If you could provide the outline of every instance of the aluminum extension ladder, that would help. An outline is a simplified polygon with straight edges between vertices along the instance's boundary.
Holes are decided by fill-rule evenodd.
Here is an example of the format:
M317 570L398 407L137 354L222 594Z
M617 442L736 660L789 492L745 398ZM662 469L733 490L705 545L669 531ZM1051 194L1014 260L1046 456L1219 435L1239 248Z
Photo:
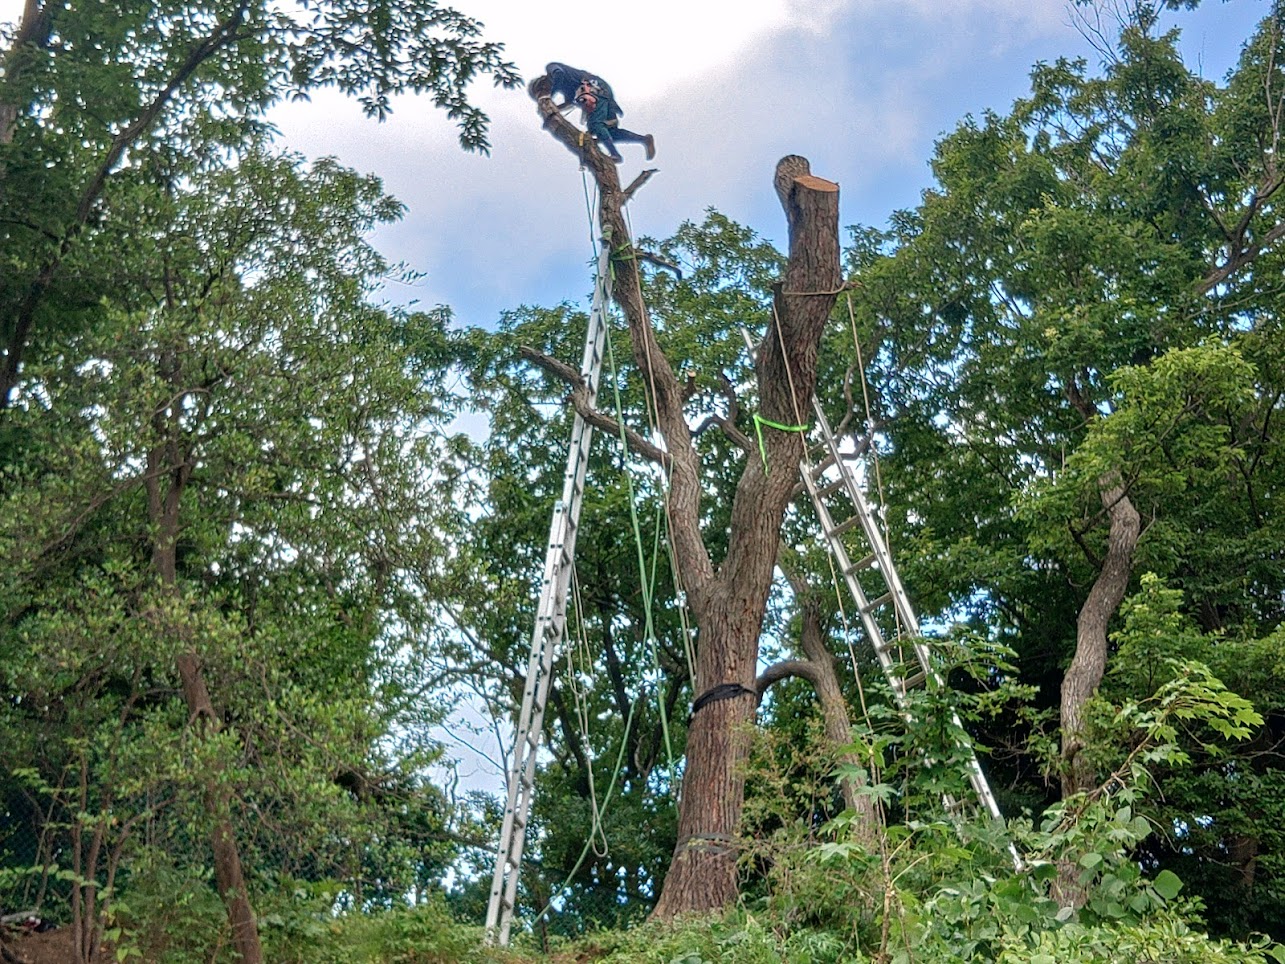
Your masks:
M945 683L933 664L931 651L920 633L919 623L898 574L875 515L864 496L862 488L831 429L818 397L813 393L812 405L816 420L815 430L824 456L816 467L805 453L798 470L812 501L829 551L855 603L863 629L903 716L908 716L908 692L930 680L940 687ZM1001 811L957 713L952 710L952 723L958 735L968 779L979 806L993 818L1001 819ZM897 632L890 642L874 614L892 604ZM854 563L844 538L850 532L859 532L862 553ZM957 813L965 803L948 797L943 802L948 813ZM748 330L742 328L742 335L752 359L758 353ZM905 674L907 648L912 652L916 668ZM1010 845L1016 867L1022 865L1019 855ZM826 478L832 468L838 478Z
M574 419L561 499L554 505L539 605L533 635L524 692L507 779L507 796L486 920L487 941L507 946L514 915L519 874L534 787L537 757L555 657L565 634L567 599L593 430L578 413ZM610 296L610 264L608 240L602 240L581 370L591 407L596 403L608 331L608 308Z
M933 664L930 649L920 634L919 625L876 518L834 436L818 399L813 395L816 429L824 455L820 465L814 467L805 455L799 470L819 519L827 546L854 602L864 630L901 712L908 714L908 692L930 680L940 687L945 682ZM952 710L952 723L957 733L967 775L979 806L993 818L1001 818L1000 809L957 713ZM898 633L889 641L876 618L877 611L891 604ZM862 555L853 562L845 534L859 531ZM946 811L955 813L964 802L946 798Z

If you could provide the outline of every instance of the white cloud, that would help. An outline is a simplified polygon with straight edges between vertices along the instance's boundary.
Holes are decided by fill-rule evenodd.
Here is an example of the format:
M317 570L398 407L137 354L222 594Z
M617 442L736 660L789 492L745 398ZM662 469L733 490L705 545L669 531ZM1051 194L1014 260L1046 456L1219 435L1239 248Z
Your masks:
M792 0L650 0L644 5L612 3L562 8L519 0L458 0L456 7L485 23L487 36L504 42L510 55L527 77L539 75L548 61L562 61L607 76L615 87L629 90L635 98L657 96L676 81L728 65L739 50L760 37L783 28L788 22Z

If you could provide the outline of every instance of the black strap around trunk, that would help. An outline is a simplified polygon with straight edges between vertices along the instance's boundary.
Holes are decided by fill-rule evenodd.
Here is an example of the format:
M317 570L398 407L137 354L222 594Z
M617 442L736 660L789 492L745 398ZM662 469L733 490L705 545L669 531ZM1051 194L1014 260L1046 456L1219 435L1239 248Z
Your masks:
M703 708L713 702L736 698L743 695L758 696L756 691L738 683L724 683L713 686L700 695L694 702L689 717L689 721Z

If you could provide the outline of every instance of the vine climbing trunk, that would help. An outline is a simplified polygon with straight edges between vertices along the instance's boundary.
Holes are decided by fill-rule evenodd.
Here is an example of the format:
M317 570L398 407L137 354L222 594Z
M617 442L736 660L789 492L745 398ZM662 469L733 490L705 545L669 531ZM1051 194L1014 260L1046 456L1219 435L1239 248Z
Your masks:
M668 511L672 544L698 632L694 686L698 695L693 707L679 809L678 842L654 915L660 918L721 908L736 898L736 833L743 807L745 771L756 704L755 680L760 632L772 582L783 515L792 498L804 444L801 432L765 427L761 457L748 457L734 496L726 555L715 563L701 532L701 468L684 406L684 390L660 344L643 300L636 253L621 209L631 194L621 189L616 167L583 133L561 116L551 99L548 77L530 84L546 129L579 158L598 183L600 224L610 243L615 279L612 292L629 326L634 359L651 394L657 425L664 438L669 481ZM811 174L807 159L790 155L778 162L774 183L789 224L790 251L784 278L776 287L772 312L756 357L760 415L765 425L800 426L804 421L816 383L818 344L841 285L837 184Z

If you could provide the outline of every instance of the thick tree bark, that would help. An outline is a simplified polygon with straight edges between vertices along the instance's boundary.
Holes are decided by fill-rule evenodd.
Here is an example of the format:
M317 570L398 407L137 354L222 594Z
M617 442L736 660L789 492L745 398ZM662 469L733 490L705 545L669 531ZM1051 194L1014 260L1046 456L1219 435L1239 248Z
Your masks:
M700 695L721 694L696 708L690 725L678 825L679 840L654 917L722 908L737 897L735 835L743 806L744 774L756 704L755 677L759 636L772 579L782 517L791 500L804 440L798 432L765 431L764 459L748 458L733 501L728 554L716 568L701 535L700 464L684 408L684 390L658 343L643 300L637 262L622 210L629 194L621 190L616 168L588 137L562 117L550 98L547 78L538 78L529 88L548 131L580 158L598 183L600 224L609 241L615 274L613 294L628 321L634 357L653 398L657 422L666 442L670 484L668 507L671 537L698 632L694 687ZM811 174L805 158L790 156L779 161L774 182L790 226L790 257L757 358L761 417L790 425L806 422L815 385L818 344L841 283L838 231L838 185Z
M177 587L177 549L180 532L180 510L183 493L191 473L191 462L181 450L178 414L182 393L153 420L159 436L164 439L148 453L146 488L149 519L154 529L152 561L160 585L173 594ZM217 766L204 774L202 797L211 825L211 841L217 889L225 904L240 964L261 964L264 960L254 912L249 899L232 820L232 793ZM191 724L202 739L217 733L222 725L209 693L198 652L193 648L182 652L175 660ZM174 363L167 359L164 375L178 389Z

